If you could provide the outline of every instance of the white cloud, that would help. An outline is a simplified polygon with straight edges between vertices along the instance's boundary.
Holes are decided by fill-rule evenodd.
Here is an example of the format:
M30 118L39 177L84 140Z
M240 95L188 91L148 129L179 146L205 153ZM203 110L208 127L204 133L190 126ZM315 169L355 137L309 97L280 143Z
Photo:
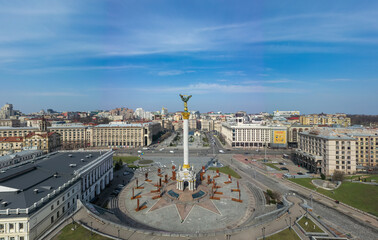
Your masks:
M162 92L160 93L169 92L177 92L184 91L190 94L194 94L219 93L298 93L304 90L289 88L279 88L275 87L254 85L240 84L241 85L233 84L228 84L206 83L198 83L196 84L192 84L184 86L165 86L149 88L139 88L134 90L149 92Z
M168 71L162 71L158 72L158 75L161 76L173 76L180 75L188 73L192 73L196 71L187 70L189 71L175 70L170 70Z
M83 97L87 95L85 95L80 93L70 92L72 91L60 92L52 92L49 91L45 92L28 92L23 94L27 96L45 97Z
M245 76L247 75L243 72L245 71L221 71L223 72L219 72L219 73L224 75L227 76Z
M334 79L330 79L326 80L329 82L351 82L352 80L351 79L343 78L338 78Z

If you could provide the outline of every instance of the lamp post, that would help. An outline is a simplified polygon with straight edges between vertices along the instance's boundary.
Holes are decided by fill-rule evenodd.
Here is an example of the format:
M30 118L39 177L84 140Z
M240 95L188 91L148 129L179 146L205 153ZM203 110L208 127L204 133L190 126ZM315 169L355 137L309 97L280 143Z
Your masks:
M265 227L262 227L263 240L265 240Z
M92 221L91 224L91 235L93 235L93 230Z
M291 216L289 217L290 221L289 229L291 229Z

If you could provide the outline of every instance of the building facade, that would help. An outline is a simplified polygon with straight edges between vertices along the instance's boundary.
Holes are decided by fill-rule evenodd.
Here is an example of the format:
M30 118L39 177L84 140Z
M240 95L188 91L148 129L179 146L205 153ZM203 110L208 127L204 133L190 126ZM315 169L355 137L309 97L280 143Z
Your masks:
M307 132L303 132L299 133L299 146L294 155L294 161L298 164L316 173L322 173L326 175L331 175L336 171L341 171L347 174L356 174L356 140L353 138L344 134L340 134L326 128L320 128Z
M266 126L255 124L238 124L222 123L221 133L228 144L233 147L242 148L258 148L262 147L287 148L287 127L283 126Z
M96 126L72 125L56 126L48 127L49 138L55 137L58 142L58 135L54 135L53 133L59 134L60 145L62 149L79 149L89 147L138 147L150 145L153 141L155 136L162 130L160 122L150 122L146 123L126 124L123 123L115 124L103 124ZM39 144L45 147L43 139L39 139L42 134L38 134L39 128L34 128L22 127L18 128L12 127L0 127L0 137L23 137L27 143L22 147L30 147ZM52 151L53 147L49 148L48 152ZM49 139L50 143L55 141ZM54 146L50 144L47 146ZM48 143L46 139L46 144Z
M346 118L346 114L312 114L310 115L306 115L300 116L300 124L305 125L338 125L342 126L347 127L351 125L351 119L347 117Z
M79 201L86 202L91 200L100 193L113 178L112 151L72 151L68 152L62 151L39 157L33 161L38 162L37 166L31 162L16 168L9 168L1 172L0 177L0 197L2 201L0 208L0 237L6 239L29 240L38 239L49 229L76 210Z

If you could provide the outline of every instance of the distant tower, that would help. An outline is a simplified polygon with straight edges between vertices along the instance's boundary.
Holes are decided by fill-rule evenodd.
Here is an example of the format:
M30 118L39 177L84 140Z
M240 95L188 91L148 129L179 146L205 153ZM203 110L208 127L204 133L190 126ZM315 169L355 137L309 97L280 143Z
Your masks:
M43 115L39 125L39 131L42 132L47 132L47 122L45 118L44 117Z

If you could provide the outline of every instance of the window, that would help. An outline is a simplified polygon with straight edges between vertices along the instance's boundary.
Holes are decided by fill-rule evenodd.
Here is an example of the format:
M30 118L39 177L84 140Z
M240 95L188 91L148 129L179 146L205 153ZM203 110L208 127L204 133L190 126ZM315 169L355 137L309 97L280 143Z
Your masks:
M54 216L51 216L51 223L55 222L54 221Z
M59 210L58 212L57 210L57 218L59 218L60 214Z
M51 204L51 210L55 209L54 208L53 204L52 206Z
M60 203L60 202L58 199L57 203L57 207Z
M5 230L4 225L5 224L0 224L0 233L4 233Z
M24 224L23 223L19 223L19 231L22 232L24 231Z
M62 212L63 214L65 211L65 207L63 205Z
M10 232L14 231L14 224L13 223L9 223L9 231L12 231Z

